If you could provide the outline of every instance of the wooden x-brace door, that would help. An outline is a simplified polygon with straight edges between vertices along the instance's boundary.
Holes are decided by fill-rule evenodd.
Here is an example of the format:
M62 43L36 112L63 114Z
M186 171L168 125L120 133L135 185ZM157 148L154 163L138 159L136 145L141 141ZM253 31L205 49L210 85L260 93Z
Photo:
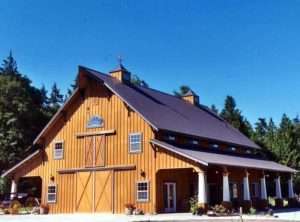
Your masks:
M101 166L105 166L105 135L95 135L93 136L87 136L83 138L84 140L84 150L85 158L84 164L85 162L85 167L92 167Z

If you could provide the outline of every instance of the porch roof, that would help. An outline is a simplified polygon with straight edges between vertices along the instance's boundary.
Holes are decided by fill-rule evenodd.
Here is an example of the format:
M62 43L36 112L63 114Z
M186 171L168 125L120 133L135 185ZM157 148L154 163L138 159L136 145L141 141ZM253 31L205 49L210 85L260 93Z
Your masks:
M237 156L225 154L221 154L202 151L191 149L181 148L159 140L153 139L151 143L169 151L173 152L184 157L192 160L206 166L213 165L231 166L236 167L242 167L249 168L266 170L282 172L296 173L296 170L286 166L277 163L273 161L266 160L246 157Z

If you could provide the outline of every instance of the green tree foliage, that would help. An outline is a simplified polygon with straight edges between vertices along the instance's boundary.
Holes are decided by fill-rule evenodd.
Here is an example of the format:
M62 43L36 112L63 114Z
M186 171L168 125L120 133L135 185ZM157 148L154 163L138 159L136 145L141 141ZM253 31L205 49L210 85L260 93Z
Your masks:
M242 114L241 110L240 110L236 107L236 103L234 98L231 96L227 96L225 100L224 108L222 110L220 114L221 117L231 124L231 125L239 130L244 134L249 137L252 135L252 127L250 123Z
M140 79L137 75L133 75L131 78L131 80L130 80L132 84L139 86L145 87L148 88L149 86L144 80Z
M52 88L49 99L48 100L48 109L50 113L50 114L54 115L57 111L62 105L64 101L64 97L61 93L59 88L58 88L56 83L54 83L52 87Z
M30 146L35 137L49 120L48 116L45 113L43 107L44 99L41 91L31 85L31 81L25 76L18 72L17 64L12 55L12 53L4 60L0 70L0 171L14 164L34 149Z
M192 89L190 87L186 85L181 85L183 86L180 86L178 91L176 90L173 91L173 94L178 97L182 97L184 95L189 91Z

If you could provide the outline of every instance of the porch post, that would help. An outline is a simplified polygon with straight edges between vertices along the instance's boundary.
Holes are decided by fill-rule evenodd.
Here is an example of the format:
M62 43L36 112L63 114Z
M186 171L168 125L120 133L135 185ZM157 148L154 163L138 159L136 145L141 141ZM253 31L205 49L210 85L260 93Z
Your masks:
M17 195L17 183L16 179L12 179L11 184L11 192L10 199L13 200Z
M275 203L276 207L281 208L283 207L283 205L282 193L281 189L280 177L279 174L275 180L276 196Z
M293 180L292 175L291 175L288 181L288 195L289 199L293 199L295 196L293 186Z
M244 189L243 197L244 201L250 201L250 196L249 181L249 174L246 170L245 175L245 177L243 179L243 191Z
M198 174L198 203L204 207L205 209L207 202L207 185L206 172L204 171L199 171Z
M224 172L223 175L223 202L230 202L230 195L229 180L228 172Z
M277 176L276 180L275 178L276 192L276 198L278 199L282 199L282 193L281 189L280 176Z
M261 192L261 199L263 200L267 200L267 193L266 182L265 175L263 175L260 180Z

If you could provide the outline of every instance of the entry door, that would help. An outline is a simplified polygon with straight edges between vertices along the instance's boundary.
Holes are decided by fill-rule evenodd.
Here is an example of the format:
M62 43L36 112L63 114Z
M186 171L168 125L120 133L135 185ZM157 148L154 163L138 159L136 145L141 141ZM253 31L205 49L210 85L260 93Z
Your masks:
M170 182L166 182L165 184L164 182L164 187L163 192L164 198L165 212L176 212L176 183Z

